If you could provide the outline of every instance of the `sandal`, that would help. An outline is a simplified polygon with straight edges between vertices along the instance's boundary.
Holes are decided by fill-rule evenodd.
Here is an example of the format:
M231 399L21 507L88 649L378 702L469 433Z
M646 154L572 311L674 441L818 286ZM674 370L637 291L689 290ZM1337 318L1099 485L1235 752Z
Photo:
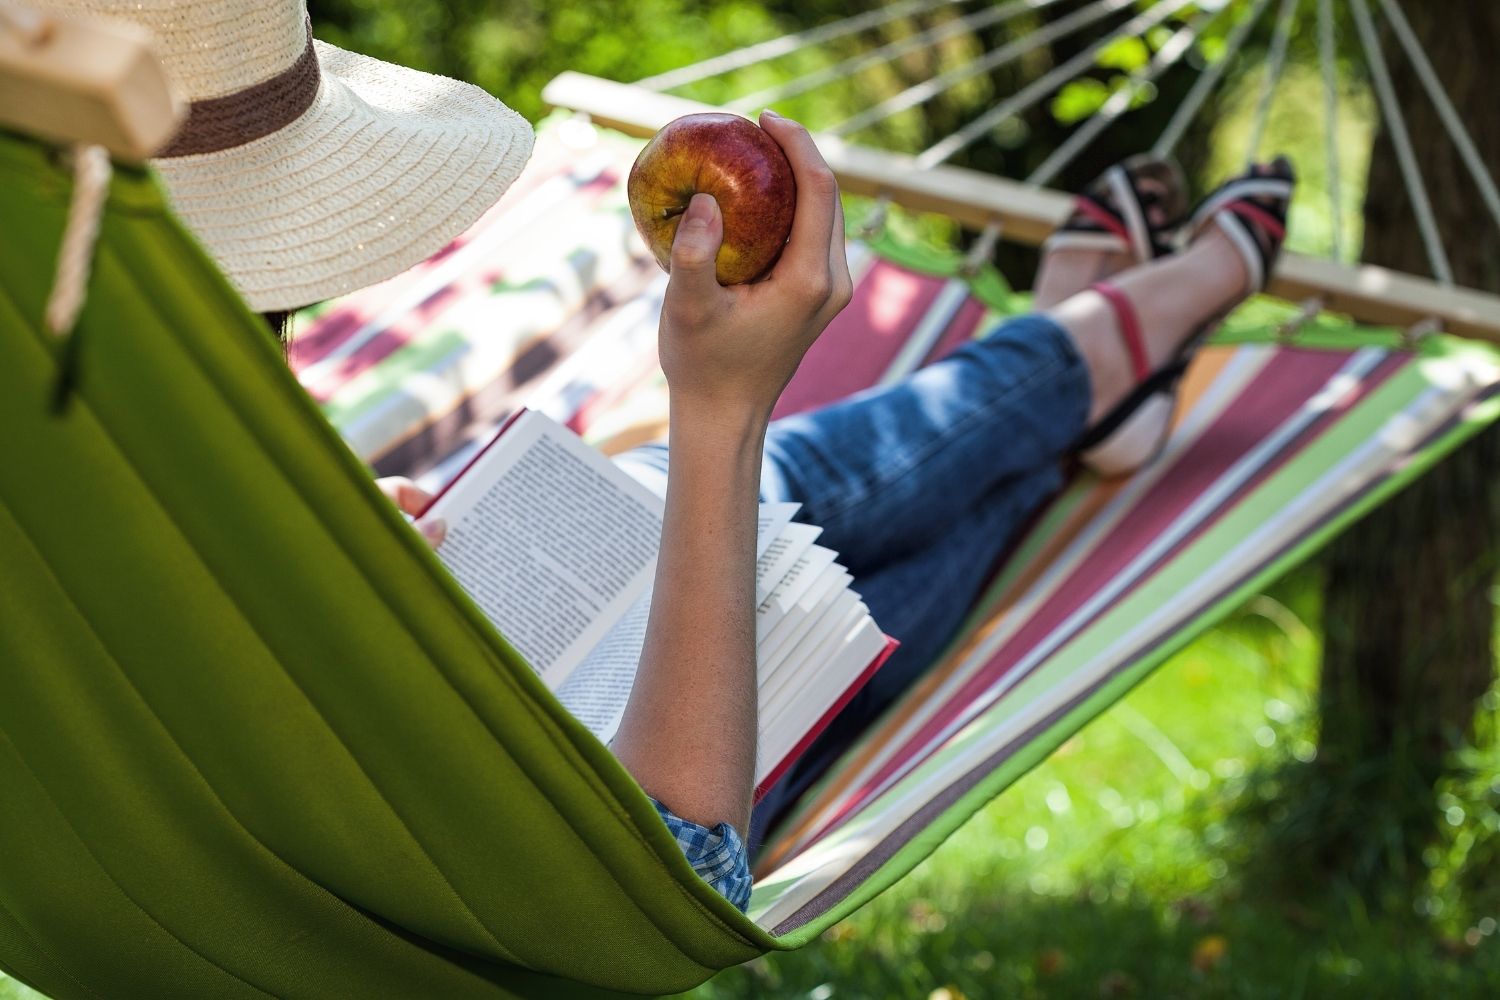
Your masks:
M1076 449L1082 463L1105 478L1130 474L1155 459L1167 444L1181 379L1199 346L1218 328L1234 307L1204 324L1187 337L1169 363L1152 372L1149 367L1140 323L1133 302L1112 284L1098 283L1090 289L1101 295L1113 311L1137 380L1135 389L1079 439ZM1224 184L1202 203L1187 231L1193 239L1210 225L1218 225L1241 254L1250 277L1249 294L1265 290L1285 240L1287 211L1296 179L1291 165L1283 156L1268 165L1252 167L1249 173Z
M1223 184L1200 204L1186 230L1189 242L1195 239L1210 225L1217 225L1239 251L1250 274L1250 294L1263 292L1269 283L1286 237L1287 213L1296 181L1295 173L1288 159L1282 156L1267 164L1253 165L1248 172Z
M1070 250L1127 254L1140 264L1173 252L1175 232L1186 213L1185 184L1179 167L1167 160L1139 155L1110 168L1076 199L1072 216L1044 242L1043 251Z
M1112 284L1100 282L1089 289L1103 297L1115 314L1119 331L1131 361L1137 383L1134 389L1081 437L1074 447L1082 464L1102 477L1113 478L1130 474L1152 461L1165 447L1176 405L1177 388L1199 341L1198 336L1191 337L1171 361L1155 371L1150 370L1140 322L1135 307L1126 294Z

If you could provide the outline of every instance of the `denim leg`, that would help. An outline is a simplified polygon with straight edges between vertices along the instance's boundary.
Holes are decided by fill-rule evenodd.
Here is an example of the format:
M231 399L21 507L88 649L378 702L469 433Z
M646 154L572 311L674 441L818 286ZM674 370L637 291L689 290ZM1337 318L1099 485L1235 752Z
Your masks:
M902 642L900 647L755 809L747 842L753 851L758 850L769 824L813 784L844 751L931 666L952 639L1006 550L1015 540L1020 527L1062 486L1063 475L1058 462L1001 481L982 501L959 520L946 526L946 533L917 553L855 578L854 585L883 631Z
M1049 317L1034 315L1007 320L989 334L893 385L870 390L824 408L775 421L767 435L761 490L763 499L797 501L804 505L797 519L824 528L821 543L840 552L842 562L858 576L930 546L1005 481L1054 464L1083 432L1090 402L1089 376L1069 335Z

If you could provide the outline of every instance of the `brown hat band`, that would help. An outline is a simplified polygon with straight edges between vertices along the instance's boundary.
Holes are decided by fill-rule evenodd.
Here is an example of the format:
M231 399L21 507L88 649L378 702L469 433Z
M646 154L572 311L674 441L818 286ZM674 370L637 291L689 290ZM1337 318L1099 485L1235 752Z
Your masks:
M155 155L160 159L216 152L236 147L277 131L292 123L310 107L316 97L320 82L320 73L309 24L307 46L297 60L280 74L236 92L219 97L191 102L185 122L174 138Z

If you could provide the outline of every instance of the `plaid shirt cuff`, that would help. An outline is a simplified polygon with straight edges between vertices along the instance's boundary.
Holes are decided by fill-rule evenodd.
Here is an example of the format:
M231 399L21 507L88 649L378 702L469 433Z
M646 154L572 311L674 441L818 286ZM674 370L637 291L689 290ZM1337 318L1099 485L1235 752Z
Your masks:
M668 830L673 834L693 870L712 887L742 911L746 910L750 898L752 881L745 844L733 826L721 823L711 829L678 816L657 800L651 799Z

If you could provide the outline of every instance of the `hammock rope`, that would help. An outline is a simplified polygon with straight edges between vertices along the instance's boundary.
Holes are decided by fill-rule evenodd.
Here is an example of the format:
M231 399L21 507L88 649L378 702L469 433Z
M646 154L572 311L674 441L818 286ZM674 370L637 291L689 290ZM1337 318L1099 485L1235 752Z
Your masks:
M925 103L970 79L1008 64L1038 49L1102 19L1128 6L1132 0L1096 0L1092 4L1037 30L1022 38L991 51L969 65L957 68L910 87L886 101L824 129L828 134L843 137L883 121L901 112Z
M1224 76L1269 6L1272 0L1256 0L1256 4L1249 15L1238 23L1226 41L1224 50L1220 57L1206 68L1182 102L1152 150L1153 155L1162 158L1170 157L1185 134L1187 129Z
M1371 73L1372 82L1383 118L1398 159L1434 278L1444 287L1453 287L1456 282L1442 240L1417 157L1399 103L1366 0L1352 0L1350 5Z
M1164 73L1179 62L1193 47L1202 33L1222 11L1203 12L1186 27L1180 29L1161 46L1148 66L1134 72L1125 85L1119 89L1092 115L1059 146L1027 180L1028 185L1046 187L1083 152L1103 131L1128 112L1141 89L1154 84Z
M1268 54L1266 73L1261 92L1252 119L1252 125L1246 158L1247 164L1253 164L1258 160L1272 105L1277 88L1283 75L1292 31L1295 24L1300 0L1283 0L1278 16L1272 44Z
M841 139L921 105L982 74L993 71L1128 8L1132 0L1095 0L968 63L913 85L882 102L818 131ZM960 34L1005 24L1027 14L1048 9L1061 0L1015 0L966 13L904 38L732 101L725 106L744 113L798 96L917 51L928 50ZM637 83L660 93L910 17L917 17L953 7L964 0L908 0L803 31L775 38L643 80ZM1404 118L1399 111L1386 57L1381 49L1367 0L1351 0L1350 7L1366 57L1381 117L1389 129L1434 276L1445 287L1455 283ZM1142 35L1189 5L1178 0L1161 0L1098 42L920 153L913 164L922 170L945 162L1005 120L1034 106L1043 96L1086 73L1098 53L1121 38ZM1038 188L1049 184L1109 126L1129 112L1142 87L1152 84L1195 48L1209 23L1237 5L1227 2L1202 11L1158 48L1148 66L1133 71L1123 86L1073 132L1026 182ZM1376 0L1478 188L1488 214L1500 228L1500 189L1396 0ZM1327 190L1331 215L1330 259L1343 260L1348 246L1338 139L1337 27L1332 0L1318 0L1318 49L1324 88ZM1170 158L1271 7L1272 0L1247 0L1250 9L1232 27L1219 54L1203 69L1150 152ZM1262 150L1276 94L1284 77L1301 0L1281 0L1267 52L1265 76L1251 114L1247 159L1253 162ZM868 236L881 231L892 197L882 191L860 234ZM998 230L987 224L979 237L989 243Z
M1336 33L1331 0L1319 0L1319 47L1325 98L1325 116L1328 196L1331 210L1331 257L1336 260L1344 260L1343 236L1344 220L1338 129L1338 106L1339 102L1336 59Z
M1122 40L1141 36L1186 6L1193 0L1164 0L1088 46L1012 96L965 125L917 156L917 167L925 170L946 162L993 128L1013 116L1029 109L1046 96L1089 70L1101 52Z
M1498 229L1500 229L1500 189L1494 177L1486 167L1469 130L1464 124L1437 75L1430 61L1400 7L1391 0L1379 0L1394 33L1402 45L1437 112L1473 178Z
M667 91L755 64L784 56L808 47L828 42L906 17L919 15L961 3L966 0L908 0L800 32L775 38L677 69L642 79L636 85L659 91Z
M782 85L763 89L728 104L731 109L749 112L795 97L837 80L848 78L875 65L886 65L909 53L930 47L962 33L1001 25L1023 14L1044 9L1062 0L1014 0L1010 3L984 9L953 19L908 38L889 43L867 53L849 58L833 66L795 78Z

